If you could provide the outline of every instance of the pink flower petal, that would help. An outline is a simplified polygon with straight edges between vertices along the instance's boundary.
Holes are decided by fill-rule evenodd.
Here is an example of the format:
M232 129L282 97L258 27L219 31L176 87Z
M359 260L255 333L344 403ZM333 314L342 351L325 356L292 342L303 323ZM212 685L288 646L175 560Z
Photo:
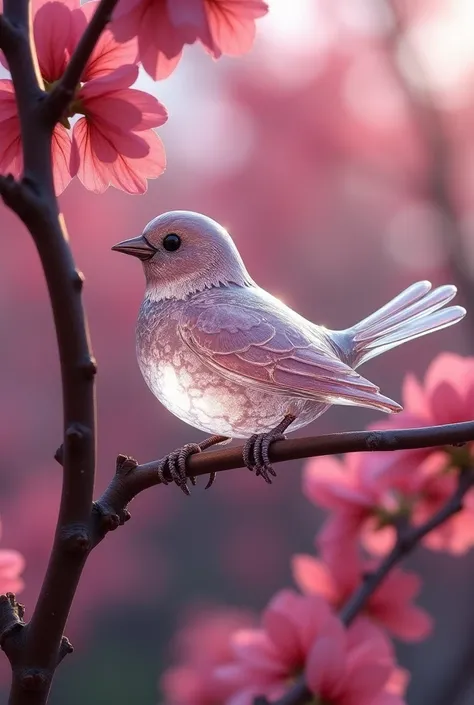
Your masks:
M52 139L52 150L53 170L55 189L57 195L61 194L70 182L72 178L70 169L71 163L71 137L69 133L62 125L58 124L54 129Z
M10 578L16 576L24 570L25 566L25 561L23 556L18 551L9 549L0 549L0 575Z
M140 35L140 58L145 71L155 80L160 80L168 78L175 69L181 59L182 51L179 51L176 55L169 57L161 51L153 44L142 40Z
M386 691L392 693L399 695L404 695L408 687L410 680L410 671L398 666L394 668L385 686Z
M22 147L21 142L19 121L17 115L1 122L0 125L0 173L5 174L10 173L18 179L21 175L23 168Z
M345 671L346 649L346 631L337 617L331 615L328 619L322 630L318 635L307 657L306 663L305 674L308 686L313 693L325 700L336 700L340 689L340 685Z
M166 162L163 145L158 136L152 130L140 132L140 142L145 144L148 150L147 154L138 158L126 157L118 152L114 143L114 138L122 147L126 138L122 135L105 135L94 125L88 123L86 119L80 119L74 127L73 138L80 156L80 165L78 171L78 177L87 189L99 193L104 192L110 184L119 189L131 193L144 193L147 188L147 179L159 176L164 170Z
M142 0L138 3L134 0L121 0L110 28L118 42L122 42L133 37L138 37L138 44L139 56L143 66L149 75L156 80L166 78L174 69L179 61L184 44L196 39L195 30L189 35L189 26L175 26L170 20L166 0Z
M462 356L452 353L442 353L436 357L429 367L425 377L425 386L428 399L439 384L448 380L461 397L466 389L466 381L474 376L474 362L473 358L463 358Z
M91 95L87 90L87 84L80 95L83 101L85 109L90 117L94 120L99 119L106 124L113 130L121 132L145 130L162 125L167 119L167 112L163 105L154 97L141 91L127 88L105 93L101 95Z
M348 535L346 540L337 544L332 540L327 538L327 534L322 534L316 537L316 544L320 550L320 554L326 565L336 586L336 590L340 600L346 599L357 587L361 581L364 570L360 554L360 550L357 538L357 531L350 535Z
M80 91L79 96L82 100L86 101L96 97L103 97L109 93L128 88L138 79L138 66L134 65L125 65L117 69L111 73L100 77L88 82L83 85Z
M262 623L265 630L276 649L291 671L291 665L299 666L304 658L304 654L302 650L298 626L293 619L293 615L286 604L282 604L283 599L286 600L282 592L273 600L265 611L263 616ZM294 605L298 610L298 604Z
M177 28L187 27L194 28L194 31L198 30L202 31L206 29L207 25L207 18L204 4L204 0L180 0L178 3L173 0L166 0L167 11L171 24Z
M8 79L0 79L0 123L4 121L17 116L17 108L13 85L12 81Z
M430 401L435 424L446 424L466 420L470 417L465 415L464 402L462 397L452 385L449 380L439 381L436 387L432 390Z
M402 640L409 641L420 641L425 639L429 636L433 629L433 619L422 609L414 605L408 604L400 608L398 612L395 608L385 611L381 623L395 636Z
M295 641L293 637L296 637L300 655L298 659L302 659L312 644L315 637L331 612L328 604L319 595L303 596L292 590L281 590L274 597L269 604L263 616L263 624L273 642L282 654L287 654L286 646L281 643L286 638L293 640L292 653L295 653L294 647Z
M102 193L107 189L110 184L110 179L107 166L102 163L97 157L92 147L90 131L88 123L85 118L81 118L74 126L73 131L73 144L77 152L79 160L79 164L77 168L77 175L80 180L87 189L96 193Z
M375 517L368 520L362 527L360 534L362 544L367 551L372 554L378 556L383 556L392 549L396 540L396 533L393 526L388 526L381 528L376 527L378 521Z
M330 509L344 509L350 504L357 509L371 506L373 502L371 497L359 487L354 466L349 464L343 465L333 458L314 458L306 464L303 476L303 492L310 501ZM354 462L350 457L348 463Z
M39 65L42 77L49 82L57 81L63 74L67 61L67 49L70 44L70 38L72 30L71 10L62 2L55 2L45 3L39 8L34 17L34 35Z
M145 130L163 125L168 120L168 113L164 105L158 101L155 97L145 92L134 89L128 89L113 97L121 97L138 109L141 115L140 122L133 127L133 131L140 131Z
M406 376L403 382L402 393L403 402L405 407L410 410L411 414L427 419L427 426L430 422L430 412L428 402L422 386L413 374L409 373Z
M138 51L136 39L119 43L110 30L106 30L101 35L87 63L82 80L87 81L107 75L124 65L136 64ZM98 0L93 0L84 4L72 15L74 38L74 44L77 44L85 28L93 15L98 4Z
M252 47L255 37L255 19L264 16L268 10L268 6L259 0L205 0L206 13L211 37L211 42L207 38L201 39L214 58L218 58L223 53L238 56L248 52Z
M365 527L364 518L349 512L333 512L328 517L318 535L318 539L319 545L325 545L325 550L329 551L332 550L337 551L339 546L340 549L348 550L353 543L354 537ZM348 544L347 549L344 544Z
M140 31L138 35L139 55L144 68L149 75L156 80L167 78L175 68L180 60L183 47L186 42L187 35L174 27L170 22L165 2L161 1L154 3L149 2L141 22Z
M6 549L0 550L0 590L2 593L11 592L20 592L24 586L23 580L20 576L25 567L25 562L23 557L18 551Z
M303 593L310 594L321 594L331 605L337 605L340 599L340 595L337 586L332 579L327 566L322 562L309 555L298 554L292 557L292 569L293 577L297 585Z
M115 132L121 132L125 133L134 131L136 126L140 124L142 117L140 110L128 100L121 97L119 92L96 96L90 99L83 98L83 104L89 120L93 122L100 121L100 123ZM131 89L124 89L127 91Z
M269 636L265 631L256 629L241 629L231 636L231 645L234 652L242 661L245 665L253 670L265 672L266 675L262 675L263 680L272 679L277 674L281 673L283 657L276 649ZM235 673L234 678L239 675Z
M120 1L114 10L112 21L116 21L115 20L129 15L133 11L143 5L143 0L120 0ZM131 36L136 33L133 32Z
M140 132L140 138L144 140L148 145L149 149L147 156L139 159L122 157L121 161L117 162L115 166L111 183L114 187L132 194L145 193L148 187L147 180L159 177L164 171L166 167L166 158L163 143L156 133L152 130Z
M366 620L360 618L348 629L349 652L346 664L346 674L342 686L345 692L344 705L361 705L361 703L368 703L384 689L393 669L393 649L387 639L382 632Z

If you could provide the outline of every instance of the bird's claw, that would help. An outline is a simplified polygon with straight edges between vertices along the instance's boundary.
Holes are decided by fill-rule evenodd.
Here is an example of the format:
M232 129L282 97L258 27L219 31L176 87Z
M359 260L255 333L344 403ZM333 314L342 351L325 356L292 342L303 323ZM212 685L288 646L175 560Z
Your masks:
M196 478L192 476L187 477L186 468L187 459L192 455L203 451L212 446L227 440L227 437L215 435L199 443L189 443L178 449L172 452L160 461L157 471L160 482L165 485L174 482L186 495L190 495L190 491L187 483L188 478L192 485L196 485ZM205 489L208 489L213 483L216 476L216 472L211 472L209 479Z
M250 470L256 472L256 476L261 476L268 484L272 483L271 476L276 478L276 473L273 468L269 456L269 449L272 443L279 440L283 440L287 437L283 433L295 419L295 416L289 414L284 417L281 423L272 430L266 433L252 435L246 442L243 449L243 460L246 467Z
M170 453L160 461L157 471L160 482L166 486L170 482L174 482L187 495L191 494L187 485L186 466L186 461L190 455L201 452L200 444L190 443L185 445L181 448ZM195 484L195 477L190 478L193 485Z

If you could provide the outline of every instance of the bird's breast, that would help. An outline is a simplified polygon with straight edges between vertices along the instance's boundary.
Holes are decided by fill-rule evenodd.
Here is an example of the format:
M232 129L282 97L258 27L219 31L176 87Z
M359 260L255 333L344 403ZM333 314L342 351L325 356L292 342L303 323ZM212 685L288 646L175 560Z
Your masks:
M292 430L308 423L321 413L326 407L314 403L277 394L263 392L245 381L241 384L231 380L204 364L198 356L186 346L177 332L176 320L170 314L152 319L148 318L137 327L137 357L142 374L151 391L169 411L190 425L210 434L217 434L238 438L247 438L254 433L261 433L273 429L288 412L295 413L298 417L292 426Z

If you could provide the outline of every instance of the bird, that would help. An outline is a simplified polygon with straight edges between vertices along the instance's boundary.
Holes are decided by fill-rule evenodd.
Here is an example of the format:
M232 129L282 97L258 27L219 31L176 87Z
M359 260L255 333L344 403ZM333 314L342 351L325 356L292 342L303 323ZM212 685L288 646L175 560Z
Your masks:
M158 468L159 479L165 484L173 482L188 495L186 460L192 454L236 438L246 440L243 450L244 465L268 482L276 475L269 458L269 448L274 441L284 438L286 429L297 430L314 421L332 405L347 405L371 408L390 414L403 410L399 404L381 393L378 386L355 371L361 364L403 343L455 324L466 315L466 309L457 305L444 308L458 292L454 285L444 285L433 289L429 280L414 283L374 313L347 329L333 330L307 320L257 284L251 277L228 231L211 217L185 210L165 212L150 220L140 236L118 242L111 250L133 256L141 261L145 277L145 294L139 311L136 329L136 351L139 368L149 389L170 412L188 424L211 435L201 443L189 443L165 457ZM207 487L213 483L216 475L212 472Z

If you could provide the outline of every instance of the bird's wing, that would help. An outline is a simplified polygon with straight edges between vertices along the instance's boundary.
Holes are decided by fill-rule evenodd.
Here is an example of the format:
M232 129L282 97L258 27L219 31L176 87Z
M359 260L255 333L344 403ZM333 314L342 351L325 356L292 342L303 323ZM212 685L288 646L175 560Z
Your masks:
M399 410L398 405L379 394L379 388L341 361L324 333L318 334L314 327L282 304L272 302L271 297L260 300L258 294L248 290L241 296L209 296L189 302L185 307L177 329L183 341L203 362L229 379L278 394L308 398L321 402L375 407L385 411Z

